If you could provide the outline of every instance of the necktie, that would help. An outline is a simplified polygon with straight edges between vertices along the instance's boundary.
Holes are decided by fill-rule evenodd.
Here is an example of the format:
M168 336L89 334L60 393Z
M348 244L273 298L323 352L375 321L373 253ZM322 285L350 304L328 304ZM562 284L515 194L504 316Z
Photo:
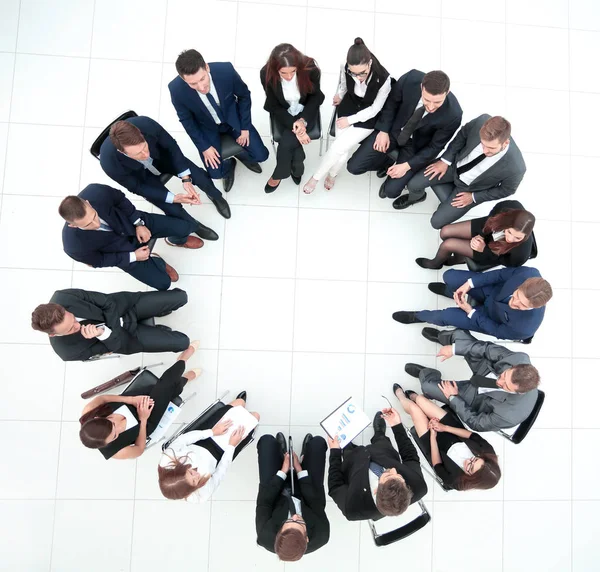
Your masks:
M377 463L371 461L369 465L369 470L374 473L377 477L379 479L385 470L386 469Z
M112 231L112 228L107 224L101 221L100 224L100 230L107 231Z
M481 154L468 163L465 164L457 168L457 172L458 176L459 176L468 171L477 165L485 159L487 157L483 154Z
M221 122L224 122L224 118L220 107L216 102L216 101L213 96L209 91L206 95L206 96L211 105L215 111Z
M474 386L479 387L499 389L497 385L496 380L480 375L475 375L471 377L471 382Z
M397 142L399 146L404 146L408 141L416 129L419 122L422 118L425 112L425 108L424 105L418 108L417 108L409 119L400 133L397 138Z
M161 172L156 169L153 164L153 160L150 156L147 160L141 161L141 162L148 171L153 174L157 176L161 176Z
M289 512L291 516L295 515L297 513L294 502L293 502L291 494L291 490L288 488L284 488L283 493L284 496L287 497L289 508Z

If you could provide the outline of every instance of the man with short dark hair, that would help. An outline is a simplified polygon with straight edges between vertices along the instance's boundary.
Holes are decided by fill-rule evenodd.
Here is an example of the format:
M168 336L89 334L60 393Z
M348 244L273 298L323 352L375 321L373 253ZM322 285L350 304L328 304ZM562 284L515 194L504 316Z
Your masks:
M85 360L108 353L131 354L142 352L181 352L189 346L189 336L161 325L152 326L144 322L150 318L168 315L187 303L187 293L177 288L166 292L119 292L108 294L77 289L55 291L48 304L41 304L32 313L32 329L48 334L53 351L64 361Z
M325 455L327 447L323 438L307 434L303 442L300 457L294 452L292 460L287 449L286 439L282 433L278 433L275 438L271 435L263 435L257 444L260 483L257 500L256 517L257 543L266 549L277 554L280 560L288 562L299 560L305 553L311 553L325 545L329 539L329 522L325 513L326 501L324 487ZM290 463L294 463L294 493L292 496L288 473L290 469Z
M414 175L438 155L460 126L462 115L462 110L454 94L450 92L450 80L444 72L438 70L425 73L414 69L403 75L395 84L381 112L373 133L362 142L347 164L348 171L354 175L376 170L378 177L387 177L379 191L379 197L396 199L392 205L396 208L405 208L411 203L408 196L400 196L403 190ZM420 202L426 197L422 197L413 202Z
M409 505L419 501L427 492L427 487L422 474L417 451L408 436L397 411L391 407L376 414L373 424L375 433L369 446L357 446L350 442L342 451L336 438L328 440L330 451L328 487L330 496L348 520L378 520L386 516L395 516L403 513ZM398 447L398 452L385 434L386 424L391 427Z
M209 175L214 179L222 179L225 192L230 190L234 182L236 159L240 160L250 171L261 173L262 169L259 164L268 158L269 152L251 121L251 99L249 90L230 62L206 63L198 51L192 49L183 51L176 60L176 68L179 75L169 83L171 99L180 121L197 148ZM221 148L220 137L223 134L231 135L245 150L225 162L221 160Z
M404 371L420 380L423 394L430 398L446 403L473 431L495 431L514 427L526 420L533 410L537 401L540 378L537 370L531 363L528 355L522 352L514 352L498 344L477 340L470 333L463 330L438 331L433 328L424 328L422 336L443 346L437 356L443 361L457 355L463 356L473 373L473 377L467 381L443 381L439 370L415 364L406 364Z
M526 340L533 336L543 321L546 306L553 294L550 284L542 278L538 270L534 268L522 266L486 272L475 272L450 269L443 274L444 283L431 283L427 286L431 292L454 300L458 307L440 310L402 311L393 313L393 319L404 324L427 322L443 326L452 326L466 330L476 331L502 339L515 340Z
M431 219L432 226L438 229L457 220L477 204L488 201L504 198L515 193L526 171L525 163L522 155L511 135L511 124L502 117L483 114L464 125L440 158L415 175L408 184L409 196L408 201L412 204L426 196L425 188L430 185L441 203Z
M160 124L148 117L136 116L117 122L111 126L109 135L102 144L100 151L100 163L106 174L131 192L143 197L169 215L193 222L198 225L198 236L208 240L215 240L219 237L210 229L201 224L185 211L183 205L200 205L200 200L194 185L204 191L223 218L230 218L231 214L229 206L206 172L184 156L176 141ZM180 178L184 193L175 194L169 191L160 181L160 174L169 174Z
M180 218L138 211L121 191L105 185L90 184L76 196L68 196L60 204L59 213L66 222L62 232L63 246L65 253L75 260L93 267L118 267L142 282L158 290L167 290L173 282L177 282L179 278L177 271L156 254L152 254L148 244L152 238L164 237L167 244L180 248L199 249L204 245L203 240L189 235L197 229L194 223ZM180 240L170 242L172 236Z

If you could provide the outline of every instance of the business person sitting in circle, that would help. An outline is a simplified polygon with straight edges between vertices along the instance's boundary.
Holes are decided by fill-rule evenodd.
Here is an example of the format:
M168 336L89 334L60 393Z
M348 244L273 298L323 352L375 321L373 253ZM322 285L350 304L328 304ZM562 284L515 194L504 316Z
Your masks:
M139 457L145 450L147 436L152 434L158 425L171 400L180 395L186 383L195 379L201 374L202 369L193 369L184 373L186 361L191 357L199 346L199 342L194 340L186 350L179 355L175 364L165 371L148 395L125 396L121 395L101 395L91 400L83 410L80 420L80 439L86 447L99 450L106 459L131 459Z
M219 486L231 464L252 437L254 429L244 438L245 430L243 426L232 428L232 421L222 419L229 410L238 407L246 408L247 391L242 391L233 402L219 409L204 422L198 430L189 431L179 436L162 455L158 469L159 487L164 497L171 500L186 500L190 502L203 502L209 499ZM211 437L227 434L230 430L228 443L223 450ZM250 413L259 421L261 416L255 412Z
M464 263L468 257L480 265L491 267L501 265L508 267L522 266L530 258L533 242L531 236L535 223L535 215L524 209L520 201L508 200L497 203L487 217L481 217L468 221L449 224L442 227L440 234L442 241L434 259L417 258L416 263L423 268L439 270L443 267Z
M394 384L393 389L403 408L411 417L421 445L436 473L447 487L460 491L475 489L491 489L498 484L501 474L497 456L492 446L484 439L477 434L466 429L454 413L446 411L424 396L409 390L405 390L398 384Z

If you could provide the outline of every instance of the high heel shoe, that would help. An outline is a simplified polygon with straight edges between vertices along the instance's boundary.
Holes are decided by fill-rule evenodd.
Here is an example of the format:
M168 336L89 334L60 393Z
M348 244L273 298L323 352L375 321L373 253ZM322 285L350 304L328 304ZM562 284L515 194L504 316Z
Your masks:
M281 180L276 186L270 186L268 180L264 188L265 193L271 193L275 191L279 186L281 184Z
M422 258L418 258L414 261L422 268L427 269L438 270L442 268L443 264L436 265L432 263L432 260L426 258L420 257Z

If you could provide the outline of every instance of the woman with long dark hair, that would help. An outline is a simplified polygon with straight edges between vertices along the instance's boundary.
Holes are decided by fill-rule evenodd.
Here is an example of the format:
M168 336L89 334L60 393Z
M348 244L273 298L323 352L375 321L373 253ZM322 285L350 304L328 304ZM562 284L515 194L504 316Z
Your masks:
M390 75L366 46L361 38L357 37L347 53L346 61L341 66L339 83L337 92L333 99L333 105L337 106L336 137L333 143L323 158L318 168L303 189L304 193L309 194L313 192L318 182L325 176L324 186L326 190L332 190L337 175L346 162L351 150L372 133L378 116L390 92L392 79Z
M496 453L492 446L477 434L466 429L454 413L446 411L424 396L409 390L405 391L399 384L394 384L393 390L404 409L411 417L421 445L436 473L447 487L460 491L475 489L490 489L497 485L501 477L501 473Z
M165 371L151 391L149 395L126 396L122 395L103 395L93 398L84 409L80 421L80 439L86 447L99 450L106 459L131 459L139 457L145 450L147 436L152 434L158 425L171 400L180 395L186 383L195 379L201 374L202 369L193 369L185 373L185 364L199 346L199 342L194 340L186 350L179 355L175 364Z
M270 193L276 190L282 180L291 176L295 184L299 186L304 170L305 153L302 147L311 141L308 133L316 123L320 106L324 100L324 96L320 89L320 71L314 59L304 55L291 44L283 43L274 48L266 64L260 71L261 82L266 94L264 109L268 111L282 135L277 149L276 168L265 186L265 192Z
M464 263L466 258L470 258L482 266L498 266L515 267L523 265L530 257L533 241L531 234L535 224L535 216L526 210L520 202L512 200L497 203L488 216L462 222L446 225L440 231L442 242L434 259L417 258L416 263L423 268L432 269L441 269L443 265L449 266Z

